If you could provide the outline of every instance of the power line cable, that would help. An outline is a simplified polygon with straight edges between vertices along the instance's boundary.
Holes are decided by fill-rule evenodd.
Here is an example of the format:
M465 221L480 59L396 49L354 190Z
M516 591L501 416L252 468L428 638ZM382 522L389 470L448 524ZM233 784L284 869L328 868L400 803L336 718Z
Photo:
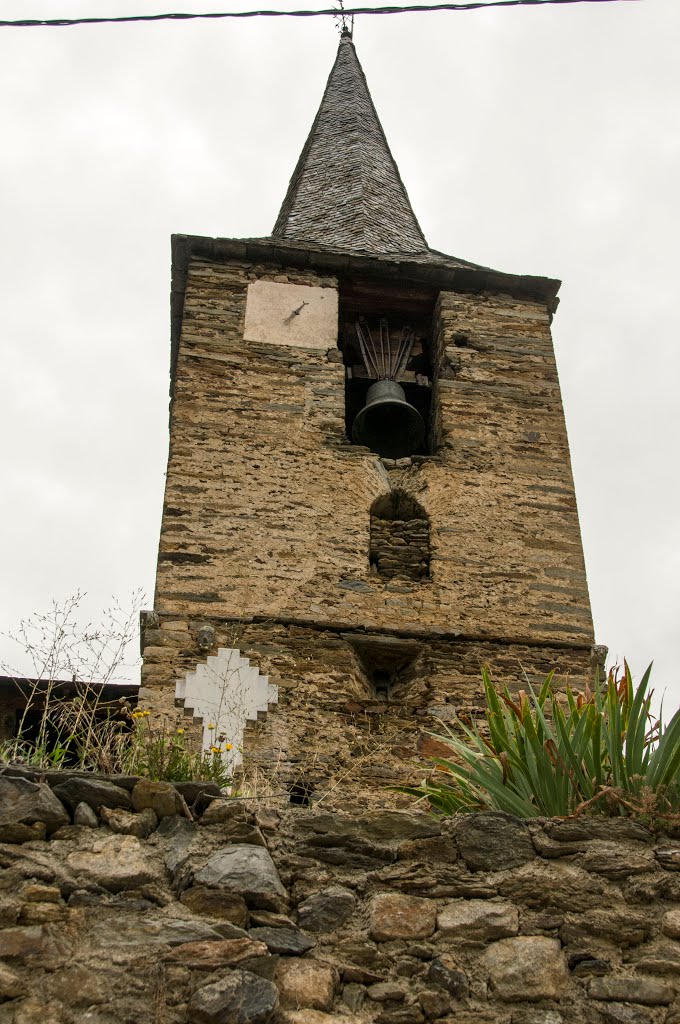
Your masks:
M179 12L144 15L131 15L111 17L89 17L79 18L0 20L0 27L28 28L33 27L68 27L72 26L148 22L201 20L244 19L263 17L301 17L338 16L338 8L314 10L259 10L232 12L184 13ZM466 11L488 8L561 5L583 3L601 3L641 2L639 0L473 0L473 2L394 6L382 7L359 7L342 11L347 17L361 15L385 15L422 12Z

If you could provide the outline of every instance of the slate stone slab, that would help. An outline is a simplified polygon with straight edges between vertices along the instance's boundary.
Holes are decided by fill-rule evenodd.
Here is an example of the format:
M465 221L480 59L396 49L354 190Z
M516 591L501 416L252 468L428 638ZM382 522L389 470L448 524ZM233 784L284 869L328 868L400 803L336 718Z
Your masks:
M54 793L57 797L74 810L81 802L86 804L98 813L101 807L131 809L131 801L129 792L121 787L100 779L70 778L54 787Z
M46 784L33 782L26 779L5 776L0 776L0 826L22 825L29 826L42 823L46 826L47 832L52 832L70 821L69 815L59 799Z
M112 946L163 945L175 946L190 942L221 941L223 936L214 929L201 922L178 919L154 918L147 915L143 917L134 917L128 913L102 920L90 930L90 939L95 945Z
M254 939L265 943L270 952L290 956L301 956L315 946L315 941L298 929L292 928L257 927L249 930L249 935Z
M233 844L217 852L195 876L195 883L213 887L219 887L241 894L248 905L257 908L276 911L281 910L287 899L287 893L281 882L269 852L265 848L249 845Z
M235 969L226 977L212 984L201 987L193 995L189 1004L189 1019L198 1024L268 1024L278 1006L278 991L273 983L246 971Z
M519 819L502 812L486 812L473 815L465 815L452 820L451 829L461 856L470 870L492 870L496 871L519 866L535 858L536 854L529 830Z
M354 911L356 903L356 899L353 893L344 887L336 885L325 889L301 903L298 908L299 923L308 930L315 932L328 932L333 931L347 921Z

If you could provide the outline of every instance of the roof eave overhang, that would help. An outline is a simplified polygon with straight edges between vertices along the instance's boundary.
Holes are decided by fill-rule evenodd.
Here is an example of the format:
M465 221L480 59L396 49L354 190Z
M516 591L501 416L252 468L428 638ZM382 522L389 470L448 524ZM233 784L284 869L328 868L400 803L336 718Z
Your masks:
M503 292L514 296L544 302L549 313L554 313L559 301L557 297L561 282L555 279L529 275L514 275L472 265L448 266L443 255L441 265L432 259L434 254L430 250L427 260L419 261L418 256L371 256L325 249L277 239L234 239L174 234L172 238L171 329L171 371L170 394L174 389L175 370L182 325L187 276L191 256L197 256L220 262L234 260L321 270L327 274L360 275L388 278L392 281L419 282L444 290L468 293Z

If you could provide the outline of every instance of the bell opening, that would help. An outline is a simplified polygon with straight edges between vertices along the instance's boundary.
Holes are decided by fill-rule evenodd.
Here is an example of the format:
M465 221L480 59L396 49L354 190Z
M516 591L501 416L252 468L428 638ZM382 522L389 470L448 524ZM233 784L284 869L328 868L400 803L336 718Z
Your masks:
M410 456L423 449L425 438L425 422L416 408L408 403L403 387L391 381L378 381L368 389L365 406L358 414L353 422L352 437L354 443L363 445L382 457L394 459Z
M436 290L409 284L408 288L397 287L385 281L345 279L340 282L339 336L338 341L345 369L345 421L347 438L354 444L365 446L383 458L396 459L409 456L430 454L432 387L431 336ZM378 403L368 400L372 390L386 386L398 388L399 400Z

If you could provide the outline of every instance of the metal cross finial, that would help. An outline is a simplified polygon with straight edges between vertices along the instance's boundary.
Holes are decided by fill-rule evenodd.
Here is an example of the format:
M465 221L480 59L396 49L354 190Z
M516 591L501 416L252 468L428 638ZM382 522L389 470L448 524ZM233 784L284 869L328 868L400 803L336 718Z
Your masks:
M347 13L344 7L344 0L334 0L338 7L338 13L333 17L341 37L347 37L352 38L354 26L354 16Z

